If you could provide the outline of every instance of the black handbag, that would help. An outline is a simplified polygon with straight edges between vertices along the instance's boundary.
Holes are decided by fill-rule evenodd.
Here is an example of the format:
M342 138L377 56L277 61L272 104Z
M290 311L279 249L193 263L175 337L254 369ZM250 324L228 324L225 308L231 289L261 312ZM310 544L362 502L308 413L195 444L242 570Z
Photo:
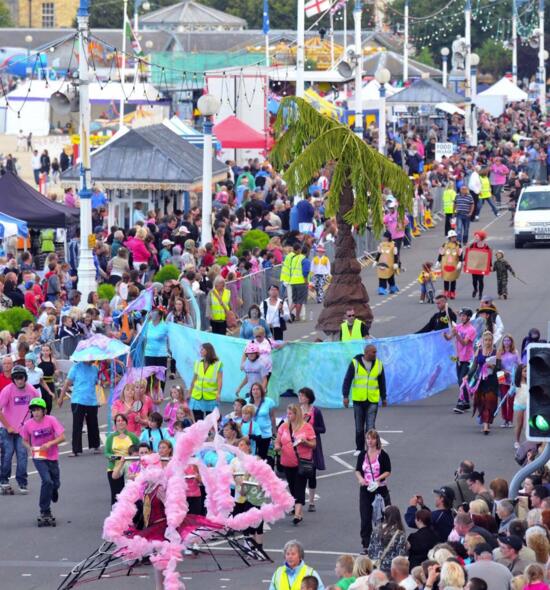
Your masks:
M297 458L298 462L298 473L299 475L308 479L314 476L315 472L315 466L313 460L304 459L300 457L297 451L297 447L293 444L293 448ZM288 426L292 442L294 444L294 439L291 426L289 422Z

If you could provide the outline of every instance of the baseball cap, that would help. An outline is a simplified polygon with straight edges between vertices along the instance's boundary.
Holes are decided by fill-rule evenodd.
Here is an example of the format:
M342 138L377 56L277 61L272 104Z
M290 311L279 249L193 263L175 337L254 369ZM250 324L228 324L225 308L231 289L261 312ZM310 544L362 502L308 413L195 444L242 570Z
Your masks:
M174 244L174 242L168 239L164 239L163 241L162 239L162 245L165 246L169 246Z
M55 305L51 302L49 301L47 301L42 304L42 306L45 308L51 308L55 309Z
M455 494L453 489L447 486L443 486L441 487L433 490L433 492L439 495L447 498L451 501L454 501L455 497Z
M522 549L523 543L521 538L515 535L511 535L507 536L499 536L498 540L501 543L509 546L518 552Z
M474 547L474 554L479 556L483 554L484 553L488 553L492 554L492 546L487 543L480 543Z

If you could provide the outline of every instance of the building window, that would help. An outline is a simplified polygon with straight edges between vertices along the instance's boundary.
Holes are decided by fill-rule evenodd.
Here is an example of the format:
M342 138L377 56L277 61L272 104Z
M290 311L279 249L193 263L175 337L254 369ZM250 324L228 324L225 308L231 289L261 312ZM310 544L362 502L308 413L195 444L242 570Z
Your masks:
M42 4L42 28L55 28L55 6L53 2L47 2Z

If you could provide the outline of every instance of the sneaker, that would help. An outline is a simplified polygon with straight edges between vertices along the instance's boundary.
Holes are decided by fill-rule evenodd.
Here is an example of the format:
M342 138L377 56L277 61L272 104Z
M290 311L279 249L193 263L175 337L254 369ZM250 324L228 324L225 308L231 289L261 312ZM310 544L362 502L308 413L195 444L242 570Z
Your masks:
M458 405L453 408L453 412L457 414L463 414L464 412L464 410L462 406L460 405Z
M500 424L500 428L507 428L507 422L502 423Z
M507 424L507 428L513 428L514 426L512 422L508 422Z
M353 456L355 457L359 456L359 455L361 451L357 450L355 452L354 450Z
M29 492L28 488L25 486L19 486L19 492L23 495L27 495Z
M518 449L520 447L520 443L518 442L514 442L514 449Z
M51 499L53 503L57 503L59 498L59 496L58 489L54 489L52 492L52 496Z

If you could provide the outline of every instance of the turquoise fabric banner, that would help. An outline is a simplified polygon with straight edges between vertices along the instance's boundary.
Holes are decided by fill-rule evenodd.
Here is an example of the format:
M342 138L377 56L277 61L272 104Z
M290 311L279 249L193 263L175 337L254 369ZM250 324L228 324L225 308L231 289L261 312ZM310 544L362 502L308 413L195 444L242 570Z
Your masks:
M456 384L456 373L454 359L454 345L443 338L443 331L368 340L377 346L377 355L384 365L387 385L388 404L396 404L426 398ZM349 364L353 356L362 353L364 341L344 342L309 343L291 342L272 352L273 368L268 390L269 396L278 402L280 394L291 388L296 392L302 387L309 386L315 391L317 406L324 408L342 408L342 383ZM199 347L204 342L212 343L223 366L222 401L231 402L236 397L235 393L244 376L240 368L241 359L247 340L204 332L171 323L169 327L170 347L179 372L188 388L192 380L194 362L199 359Z

